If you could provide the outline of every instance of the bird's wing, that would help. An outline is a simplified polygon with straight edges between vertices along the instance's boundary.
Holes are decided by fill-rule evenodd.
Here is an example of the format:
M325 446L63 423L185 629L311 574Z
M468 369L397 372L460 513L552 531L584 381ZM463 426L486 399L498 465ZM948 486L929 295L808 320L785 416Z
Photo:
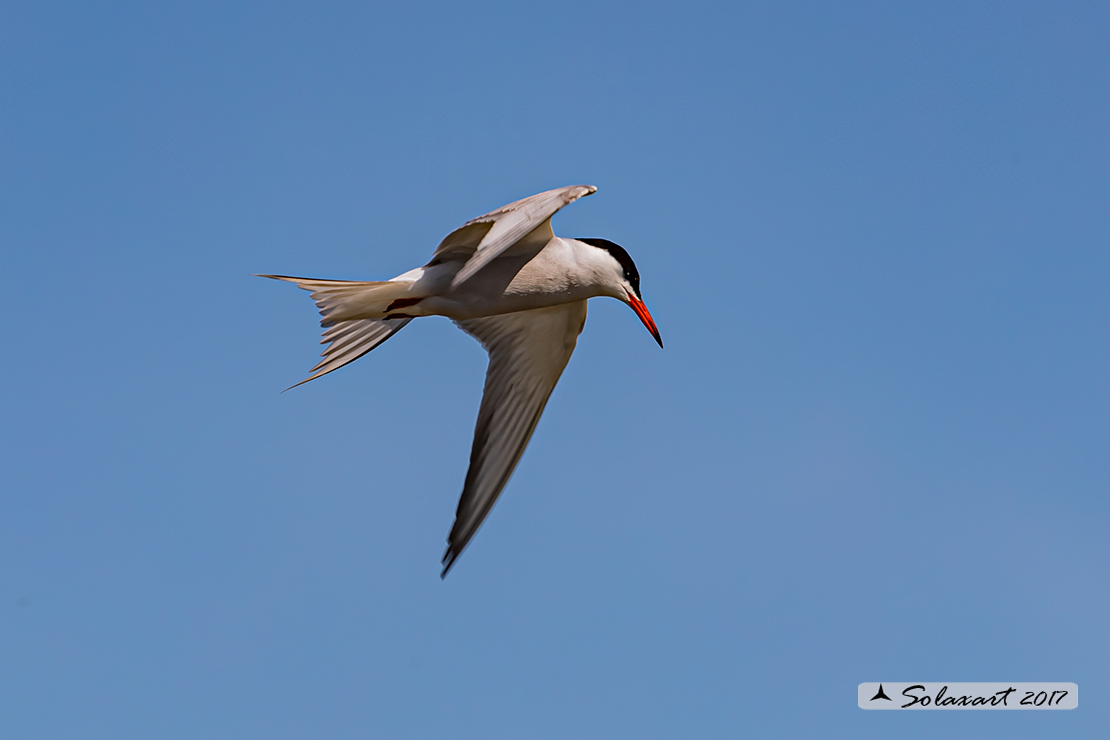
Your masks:
M525 449L549 397L572 353L586 319L586 300L562 305L456 322L462 329L476 338L488 351L490 359L470 457L470 464L443 562L444 577L475 533L501 493Z
M595 186L577 185L543 192L507 205L469 221L446 237L438 247L429 265L453 258L466 260L464 267L454 276L453 287L458 286L530 233L539 229L536 241L538 251L553 237L549 220L557 211L577 199L596 192Z

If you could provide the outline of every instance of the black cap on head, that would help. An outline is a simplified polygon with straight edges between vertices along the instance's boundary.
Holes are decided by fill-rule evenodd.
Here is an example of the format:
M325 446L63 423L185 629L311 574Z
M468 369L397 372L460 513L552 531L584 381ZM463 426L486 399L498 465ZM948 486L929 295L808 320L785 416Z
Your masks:
M608 252L616 259L623 269L625 278L632 287L636 296L642 300L639 287L640 279L636 266L627 251L619 245L606 239L596 238L578 238L577 240Z

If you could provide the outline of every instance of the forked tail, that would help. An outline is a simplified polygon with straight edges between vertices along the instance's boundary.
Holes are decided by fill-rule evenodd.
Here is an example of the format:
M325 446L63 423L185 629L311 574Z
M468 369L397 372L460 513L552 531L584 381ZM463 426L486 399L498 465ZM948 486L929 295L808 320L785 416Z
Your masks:
M320 343L328 345L322 353L322 360L312 369L309 377L291 387L296 387L329 373L357 359L381 344L407 324L411 317L387 318L389 307L398 301L406 301L411 283L406 281L366 282L310 279L275 275L258 276L294 283L302 289L309 290L321 314L321 326L326 328ZM379 316L382 318L370 318L366 316Z

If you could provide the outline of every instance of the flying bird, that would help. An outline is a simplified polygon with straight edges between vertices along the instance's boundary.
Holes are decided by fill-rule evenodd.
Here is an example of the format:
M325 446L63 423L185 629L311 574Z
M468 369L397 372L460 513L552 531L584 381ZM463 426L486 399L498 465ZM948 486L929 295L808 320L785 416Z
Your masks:
M442 563L441 577L445 577L497 500L526 448L547 401L571 355L585 322L589 297L610 296L629 305L662 348L659 331L642 299L638 269L624 248L606 239L555 237L550 218L564 206L597 190L581 184L539 193L468 221L444 238L427 264L384 282L324 280L275 275L260 276L290 282L310 292L321 314L323 357L302 384L336 370L376 348L418 316L446 316L482 344L490 356L471 452L469 467Z

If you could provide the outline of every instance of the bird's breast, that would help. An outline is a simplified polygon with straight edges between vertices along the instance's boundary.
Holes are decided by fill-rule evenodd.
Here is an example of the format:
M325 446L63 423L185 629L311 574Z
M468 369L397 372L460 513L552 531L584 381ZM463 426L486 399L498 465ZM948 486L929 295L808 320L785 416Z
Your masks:
M535 255L504 256L491 262L461 285L424 302L430 313L437 313L455 319L466 319L560 305L583 300L601 294L591 285L587 275L583 275L572 255L563 245L563 241L555 238L549 246Z

